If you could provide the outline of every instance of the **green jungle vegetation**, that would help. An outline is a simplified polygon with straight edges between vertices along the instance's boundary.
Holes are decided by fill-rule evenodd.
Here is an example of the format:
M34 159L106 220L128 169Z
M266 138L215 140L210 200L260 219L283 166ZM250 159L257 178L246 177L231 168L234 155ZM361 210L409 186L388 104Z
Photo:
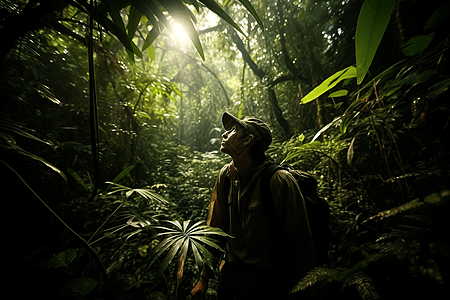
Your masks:
M230 159L218 151L222 135L221 114L226 110L238 116L255 115L267 121L274 130L274 142L268 153L276 159L311 173L318 179L320 193L330 204L333 236L328 264L313 269L292 289L292 299L448 299L450 278L449 203L450 193L449 124L450 118L449 1L401 0L217 0L96 0L5 0L0 3L1 61L1 107L0 132L3 220L3 295L16 299L187 299L203 264L213 264L211 252L218 247L214 237L224 233L205 225L210 196L218 171ZM214 300L214 283L207 296Z

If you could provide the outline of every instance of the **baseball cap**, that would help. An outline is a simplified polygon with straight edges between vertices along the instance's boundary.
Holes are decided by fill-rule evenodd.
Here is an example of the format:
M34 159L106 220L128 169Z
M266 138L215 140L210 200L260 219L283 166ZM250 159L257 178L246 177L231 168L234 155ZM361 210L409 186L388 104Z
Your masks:
M261 151L265 152L269 147L272 141L272 132L268 125L260 119L253 117L246 116L243 120L239 119L228 112L224 112L222 117L222 121L223 125L226 130L230 130L236 123L244 127L246 131L253 135L257 144Z

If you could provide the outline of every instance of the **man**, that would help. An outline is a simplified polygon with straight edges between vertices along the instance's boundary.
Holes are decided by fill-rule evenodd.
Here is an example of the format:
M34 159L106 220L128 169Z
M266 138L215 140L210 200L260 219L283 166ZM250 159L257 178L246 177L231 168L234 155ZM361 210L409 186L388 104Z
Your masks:
M264 167L273 162L265 153L272 141L272 132L265 122L252 117L246 117L242 120L226 112L222 116L223 127L227 130L222 136L221 151L231 156L232 162L224 166L220 172L212 196L208 219L208 226L218 227L233 237L226 240L226 254L221 266L221 273L217 299L283 299L296 281L307 271L314 266L314 249L303 197L297 183L290 173L284 170L277 170L270 180L270 189L275 212L268 212L261 201L261 175ZM191 292L191 299L204 299L208 286L208 279L213 277L212 271L205 267L197 284Z

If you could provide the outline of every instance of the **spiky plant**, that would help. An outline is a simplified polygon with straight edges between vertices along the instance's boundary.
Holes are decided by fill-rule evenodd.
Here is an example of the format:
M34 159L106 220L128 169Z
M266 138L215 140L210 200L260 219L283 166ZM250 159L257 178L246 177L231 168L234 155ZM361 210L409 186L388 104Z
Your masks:
M161 276L175 258L176 262L175 270L176 274L176 279L175 298L177 298L178 290L182 280L187 256L191 253L194 258L197 267L200 271L205 264L214 270L213 262L215 257L206 246L208 246L219 251L223 251L215 239L211 238L213 235L221 237L231 237L225 233L221 229L205 225L203 221L194 223L189 220L184 222L174 221L163 221L169 226L153 226L154 229L162 231L155 234L151 239L155 239L161 237L165 237L153 250L149 256L150 261L148 267L151 267L166 251L167 253L162 261L157 274Z

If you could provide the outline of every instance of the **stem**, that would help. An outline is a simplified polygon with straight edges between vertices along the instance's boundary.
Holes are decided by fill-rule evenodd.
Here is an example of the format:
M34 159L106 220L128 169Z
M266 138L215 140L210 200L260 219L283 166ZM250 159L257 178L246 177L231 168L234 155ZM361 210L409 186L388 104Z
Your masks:
M96 235L100 230L108 221L123 205L125 203L121 203L114 211L102 224L94 233L87 242L87 243L92 244L96 242L94 242L90 243L90 242Z
M95 79L94 66L94 61L93 32L94 22L93 10L94 0L91 0L89 8L89 32L88 49L89 71L90 110L90 130L92 153L93 162L95 175L94 180L94 189L92 195L91 194L92 200L97 193L99 182L99 175L100 171L99 162L99 140L98 117L98 111L97 96Z

